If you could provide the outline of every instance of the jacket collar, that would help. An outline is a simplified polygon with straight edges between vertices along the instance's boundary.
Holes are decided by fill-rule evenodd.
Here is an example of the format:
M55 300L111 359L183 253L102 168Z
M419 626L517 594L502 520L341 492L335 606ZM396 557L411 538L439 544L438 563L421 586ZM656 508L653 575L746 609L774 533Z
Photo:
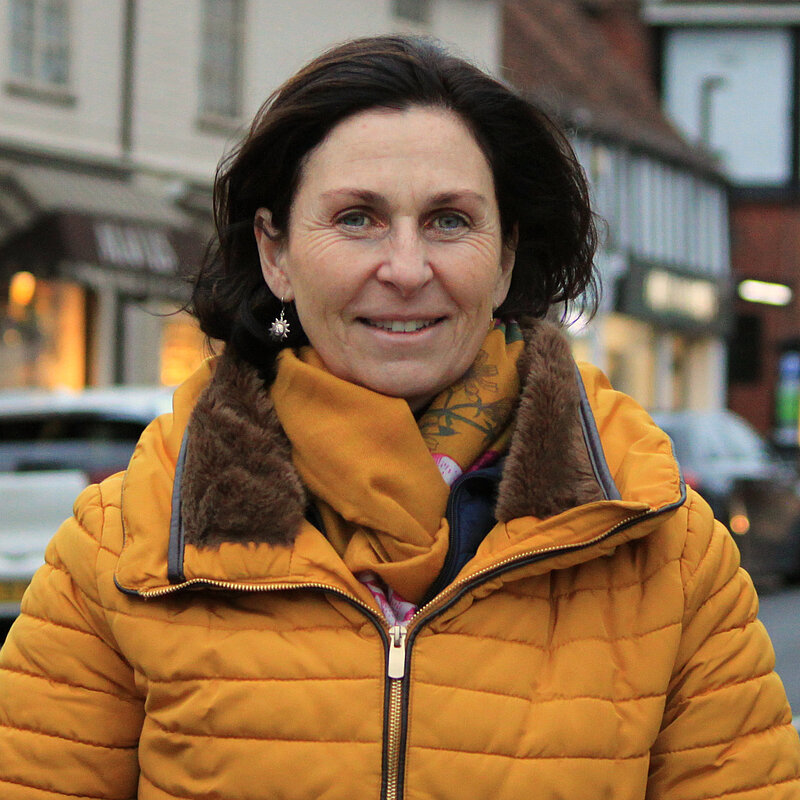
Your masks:
M308 581L330 566L332 549L304 520L307 497L292 462L290 445L281 428L263 382L253 367L224 354L176 392L175 414L167 435L146 431L129 468L123 492L124 545L116 576L120 588L141 592L188 580L249 581L280 575L283 582ZM495 516L506 528L483 548L485 557L495 558L503 547L524 548L534 529L556 541L565 536L589 542L601 528L619 524L632 515L665 511L682 503L683 485L668 439L630 399L613 391L600 373L589 366L577 371L564 335L551 323L536 321L525 326L526 349L519 363L523 386L516 415L515 429L498 492ZM586 510L578 522L576 512Z

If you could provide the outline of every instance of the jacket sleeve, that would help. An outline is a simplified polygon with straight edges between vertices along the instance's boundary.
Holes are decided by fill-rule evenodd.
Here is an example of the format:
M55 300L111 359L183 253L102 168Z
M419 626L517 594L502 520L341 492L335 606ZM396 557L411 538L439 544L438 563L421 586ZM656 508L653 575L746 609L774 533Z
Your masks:
M767 632L757 617L758 601L749 575L739 568L739 555L731 536L720 523L715 521L707 504L690 490L688 513L688 534L681 561L685 595L682 639L669 689L662 727L652 751L647 800L705 800L727 798L735 800L800 800L800 744L781 680L774 671L774 653Z
M136 693L132 670L116 650L100 602L95 571L105 516L119 512L120 478L112 478L101 486L90 486L76 501L75 516L63 524L46 550L45 565L38 570L23 598L21 611L0 654L0 796L6 800L54 800L64 797L111 800L129 800L138 794L137 746L143 719L143 705Z

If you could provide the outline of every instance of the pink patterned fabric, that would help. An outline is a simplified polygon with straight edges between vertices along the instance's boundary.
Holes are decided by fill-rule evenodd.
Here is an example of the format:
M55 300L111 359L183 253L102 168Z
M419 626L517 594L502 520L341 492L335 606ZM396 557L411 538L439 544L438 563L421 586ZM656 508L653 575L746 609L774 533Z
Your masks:
M390 587L386 587L385 583L374 572L366 571L357 574L357 579L368 588L376 601L390 626L399 625L406 626L417 610L417 606L406 601Z
M439 453L432 453L432 457L438 468L442 477L447 485L451 486L463 472L462 468L458 464L455 460L445 454Z

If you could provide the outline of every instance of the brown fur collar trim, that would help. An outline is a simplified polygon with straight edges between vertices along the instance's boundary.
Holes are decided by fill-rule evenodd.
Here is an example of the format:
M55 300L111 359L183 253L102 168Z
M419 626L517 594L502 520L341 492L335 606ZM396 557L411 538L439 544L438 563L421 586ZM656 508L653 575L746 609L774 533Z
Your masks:
M495 518L503 523L521 516L550 517L570 508L603 498L603 492L593 471L580 420L580 392L576 370L568 342L557 326L548 322L539 321L523 328L526 346L520 365L522 389L513 436L500 483L495 511Z
M225 541L291 544L305 513L306 493L291 458L291 446L280 425L266 387L253 367L226 354L219 359L212 381L200 397L189 422L187 451L181 486L181 511L186 542L198 547L217 547ZM603 493L593 473L580 422L580 395L574 364L566 339L555 325L537 320L524 328L526 348L520 364L523 385L514 433L498 494L496 517L500 522L527 515L544 518L592 500L602 499Z
M199 547L218 547L223 541L244 541L290 544L303 519L306 503L305 489L292 462L291 446L280 425L269 393L254 367L226 354L219 358L212 381L200 396L189 421L187 449L181 487L181 512L185 541Z

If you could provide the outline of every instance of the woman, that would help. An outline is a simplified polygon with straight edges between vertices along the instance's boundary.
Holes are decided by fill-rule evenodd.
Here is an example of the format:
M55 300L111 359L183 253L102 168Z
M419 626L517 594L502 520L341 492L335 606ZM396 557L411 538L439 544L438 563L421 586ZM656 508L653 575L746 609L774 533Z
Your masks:
M567 144L545 118L504 86L429 42L396 36L346 43L315 60L277 91L217 177L216 206L219 247L197 279L193 304L205 333L226 342L225 350L176 391L173 413L145 431L126 473L87 489L51 545L1 656L0 771L4 798L357 798L800 798L800 748L766 634L756 617L756 598L730 538L680 476L668 439L638 407L589 366L576 370L561 332L541 319L554 303L572 301L591 287L594 232L584 179Z

